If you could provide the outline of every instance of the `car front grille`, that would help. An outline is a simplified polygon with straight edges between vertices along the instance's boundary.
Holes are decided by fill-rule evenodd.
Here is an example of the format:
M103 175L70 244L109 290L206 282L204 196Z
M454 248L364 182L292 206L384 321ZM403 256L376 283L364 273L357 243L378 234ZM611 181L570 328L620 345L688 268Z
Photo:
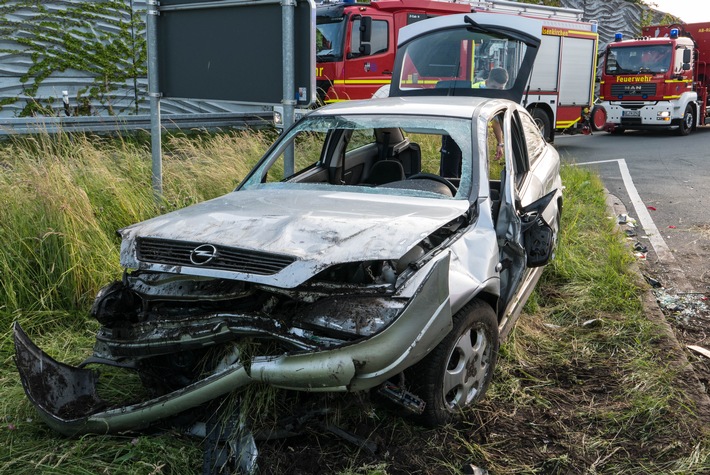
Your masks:
M274 275L295 261L294 257L261 252L216 245L211 246L216 250L215 257L207 262L199 264L193 261L193 253L199 247L203 247L205 243L167 240L151 238L139 238L137 242L137 256L140 261L161 264L206 268L261 275Z
M651 83L649 84L615 84L611 86L611 95L615 97L622 96L652 96L656 94L656 84Z

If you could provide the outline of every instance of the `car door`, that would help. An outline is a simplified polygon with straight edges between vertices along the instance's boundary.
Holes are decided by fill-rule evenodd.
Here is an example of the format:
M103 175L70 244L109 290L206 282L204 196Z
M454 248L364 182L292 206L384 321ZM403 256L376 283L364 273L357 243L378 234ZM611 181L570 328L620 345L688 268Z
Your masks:
M500 207L497 214L496 225L496 233L500 256L500 308L504 310L508 306L517 290L526 269L526 258L522 235L522 227L518 207L519 202L517 180L520 175L517 170L524 172L525 155L521 156L519 130L514 121L510 108L496 114L489 124L488 129L489 136L487 140L489 147L489 170L495 170L490 174L496 177L498 168L502 167L500 174ZM494 152L500 155L499 151L493 152L492 147L498 147L499 142L503 144L502 151L502 156L495 156Z
M531 173L529 152L520 113L516 108L512 107L505 112L503 123L504 156L505 164L501 174L500 190L501 202L497 217L496 228L500 257L500 307L501 315L500 334L503 339L513 326L542 272L542 267L550 259L554 241L552 229L543 218L557 194L557 189L545 194L545 188L538 187L535 194L528 193L526 198L533 200L523 206L521 202L522 190L530 190L530 182L535 176Z

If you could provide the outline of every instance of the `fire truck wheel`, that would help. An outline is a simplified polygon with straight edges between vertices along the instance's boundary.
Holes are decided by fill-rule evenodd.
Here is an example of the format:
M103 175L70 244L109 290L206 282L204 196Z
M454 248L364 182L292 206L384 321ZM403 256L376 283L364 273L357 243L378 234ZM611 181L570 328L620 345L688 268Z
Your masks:
M692 108L690 105L687 105L682 119L679 125L677 132L679 136L685 136L689 134L693 126L695 120Z
M590 116L591 116L591 123L593 131L602 131L606 123L607 117L605 108L603 106L595 105L592 109Z
M530 112L532 117L540 130L543 136L547 141L552 142L552 134L551 125L549 117L545 111L539 108L533 108Z

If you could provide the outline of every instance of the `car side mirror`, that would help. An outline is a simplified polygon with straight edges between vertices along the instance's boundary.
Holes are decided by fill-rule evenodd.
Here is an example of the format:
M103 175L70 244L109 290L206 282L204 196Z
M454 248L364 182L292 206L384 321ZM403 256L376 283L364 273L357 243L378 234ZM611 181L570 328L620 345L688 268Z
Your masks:
M538 200L524 207L520 210L521 214L521 220L527 267L540 267L546 265L550 260L554 254L555 240L555 233L551 226L547 223L543 217L543 213L551 203L558 190L553 190Z

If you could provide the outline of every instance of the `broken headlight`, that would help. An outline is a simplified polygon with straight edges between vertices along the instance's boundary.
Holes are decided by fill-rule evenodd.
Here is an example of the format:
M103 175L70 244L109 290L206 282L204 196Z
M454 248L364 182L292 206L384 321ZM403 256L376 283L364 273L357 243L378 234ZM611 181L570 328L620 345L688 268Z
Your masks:
M388 298L365 296L355 296L339 295L321 299L298 312L294 319L298 326L326 334L333 337L348 339L372 336L387 327L394 320L404 307L407 301Z

